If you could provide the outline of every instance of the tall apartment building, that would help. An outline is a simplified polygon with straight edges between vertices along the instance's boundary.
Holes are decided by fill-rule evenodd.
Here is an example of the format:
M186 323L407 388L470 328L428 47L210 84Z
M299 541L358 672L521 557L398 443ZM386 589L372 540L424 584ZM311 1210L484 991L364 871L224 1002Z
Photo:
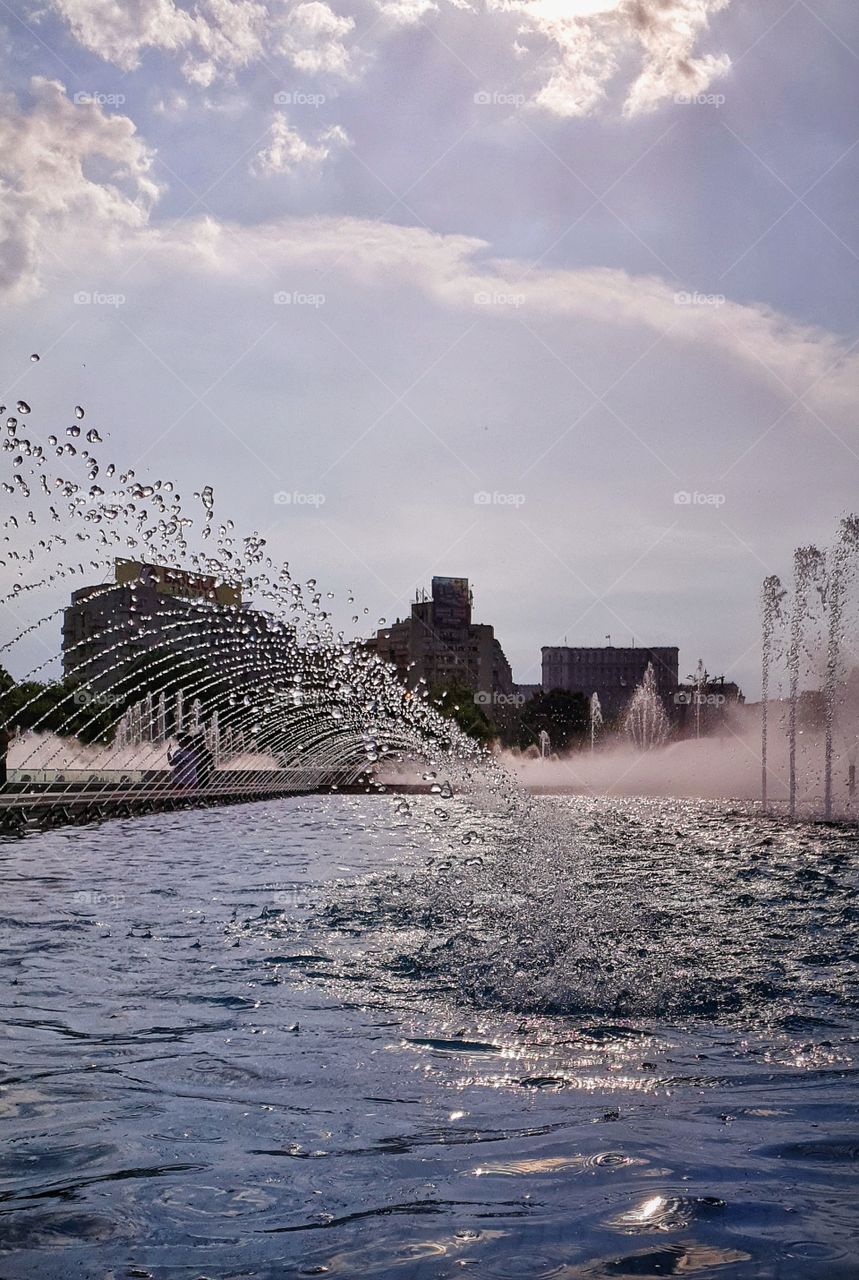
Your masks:
M408 617L380 629L367 645L381 657L395 666L402 681L414 687L422 677L429 687L459 683L477 692L512 694L514 689L511 668L491 625L474 623L472 619L473 599L468 579L433 576L430 595L423 590L418 591Z
M675 693L678 688L678 647L642 647L622 648L609 645L600 647L577 647L559 646L542 648L542 686L544 691L561 690L590 696L597 692L605 719L613 719L622 712L645 673L648 663L653 665L658 691L669 715L673 714Z

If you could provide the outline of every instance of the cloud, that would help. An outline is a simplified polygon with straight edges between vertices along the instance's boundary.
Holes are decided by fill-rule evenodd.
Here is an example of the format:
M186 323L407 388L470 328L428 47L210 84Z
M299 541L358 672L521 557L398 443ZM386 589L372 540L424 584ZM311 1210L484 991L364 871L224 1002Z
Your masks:
M628 117L649 111L679 93L699 93L731 66L727 55L695 57L696 45L708 29L711 16L729 5L731 0L489 0L495 11L521 14L522 24L517 40L520 49L530 36L546 44L548 74L534 96L536 106L561 117L589 116L607 103L613 82L634 59L640 59L640 72L626 89L622 112Z
M479 239L352 217L287 218L256 225L221 224L212 219L187 219L163 229L150 224L150 214L160 191L151 174L154 155L126 116L107 113L97 101L73 104L59 82L36 77L32 82L33 107L25 112L7 95L0 117L0 189L5 234L0 262L0 289L14 298L38 290L48 260L61 266L99 241L101 259L130 241L134 252L183 264L209 272L230 274L255 260L271 263L272 269L342 270L369 290L408 283L445 307L504 322L583 319L600 326L635 329L727 355L761 381L779 380L797 393L824 377L822 395L845 405L855 396L857 359L847 355L839 339L822 329L800 325L765 307L685 295L679 304L676 286L654 276L634 276L618 268L528 269L522 261L489 258L489 245ZM251 167L259 177L317 172L350 139L338 125L307 138L279 111ZM520 298L521 302L482 310L475 298Z
M318 171L334 149L348 145L349 139L341 127L335 126L322 132L315 143L309 142L289 123L285 114L278 112L271 126L268 145L257 153L251 165L251 171L261 176L269 176L279 174L293 174L300 170Z
M200 24L193 16L169 0L140 0L135 4L121 4L111 0L52 0L53 7L68 24L72 34L79 43L103 59L128 70L138 67L141 53L149 48L171 53L183 49L194 40Z
M325 73L347 77L350 70L350 56L344 41L356 26L353 18L337 15L323 0L306 0L293 9L283 25L277 47L290 60L297 70L310 74Z
M799 395L819 381L807 398L821 409L844 410L855 405L859 388L859 358L841 338L819 327L797 323L768 307L678 291L675 285L655 276L635 276L621 269L528 269L520 260L488 258L488 244L474 237L433 233L423 228L350 217L316 217L286 218L254 226L221 225L210 219L198 219L165 229L152 228L142 234L149 257L161 258L163 271L201 271L215 279L254 275L262 262L275 278L293 278L297 272L345 277L369 298L387 288L411 287L433 304L479 321L489 320L519 333L518 324L565 326L583 321L595 331L644 335L647 345L664 338L670 347L711 360L729 360L735 371L770 392ZM292 140L286 139L281 160L290 164ZM297 143L299 164L307 143Z
M280 0L200 0L191 11L179 7L173 0L138 0L133 4L120 4L113 0L50 0L55 11L66 21L74 38L88 50L128 71L139 67L142 55L149 49L167 55L182 54L181 71L189 82L206 89L220 79L231 80L238 70L282 54L299 70L314 74L323 72L343 76L349 73L349 54L343 40L355 27L354 19L336 14L323 0L307 0L290 9Z
M394 24L401 26L409 26L420 22L428 12L438 12L438 5L432 0L376 0L377 8L381 16ZM463 0L448 0L455 7L471 7Z
M72 102L59 82L36 76L30 83L34 101L30 112L22 111L11 94L0 100L0 227L0 291L15 298L37 289L45 261L54 242L61 243L65 236L121 238L145 226L159 190L150 173L154 155L138 135L132 121L121 114L107 114L98 101Z
M489 0L482 10L464 0L374 0L370 10L365 0L350 0L353 12L337 12L324 0L302 0L290 8L280 0L200 0L188 11L171 0L142 0L125 6L113 0L48 0L82 46L128 71L137 67L147 49L181 57L181 71L189 82L206 89L220 80L230 81L240 69L285 58L298 73L351 80L357 74L355 49L349 45L360 19L369 39L379 45L397 28L433 19L463 64L489 41L506 40L513 71L529 81L535 106L561 117L588 116L609 104L616 80L624 115L633 116L649 111L679 93L700 93L731 67L727 54L696 52L713 15L726 8L732 0ZM445 19L455 9L467 9L472 19L448 29Z

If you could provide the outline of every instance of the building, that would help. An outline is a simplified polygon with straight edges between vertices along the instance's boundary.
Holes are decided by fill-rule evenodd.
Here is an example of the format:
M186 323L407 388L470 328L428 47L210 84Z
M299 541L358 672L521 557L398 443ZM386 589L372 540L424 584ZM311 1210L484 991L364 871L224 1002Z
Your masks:
M686 683L679 685L674 697L674 719L678 737L688 737L716 733L725 728L730 711L745 703L744 696L737 683L725 680L725 676L717 677L707 677L699 683Z
M640 647L622 648L609 645L600 647L578 647L558 646L542 648L542 687L545 692L560 690L582 694L589 698L594 692L598 695L605 720L610 721L618 717L626 707L635 689L643 678L648 665L653 665L658 691L669 715L673 715L675 693L678 689L679 651L677 647Z
M74 592L63 620L63 676L104 692L127 679L130 667L141 673L150 672L156 684L159 672L179 679L187 668L189 682L206 681L218 669L243 683L274 672L285 663L294 643L294 632L284 624L244 605L238 588L204 575L189 573L171 567L128 560L115 561L115 582L88 587Z
M460 684L482 694L511 696L514 691L511 668L491 625L474 623L472 619L473 598L467 578L437 577L432 578L431 595L419 589L407 618L380 629L367 645L382 658L395 666L401 680L414 687L422 678L429 688Z

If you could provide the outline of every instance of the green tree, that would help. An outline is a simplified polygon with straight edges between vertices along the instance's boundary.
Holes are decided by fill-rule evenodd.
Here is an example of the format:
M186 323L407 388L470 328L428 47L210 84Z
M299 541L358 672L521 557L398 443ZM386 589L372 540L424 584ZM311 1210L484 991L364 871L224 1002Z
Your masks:
M539 745L540 733L544 730L548 733L552 750L563 751L577 745L583 738L589 728L589 704L585 694L554 690L550 692L540 691L523 706L520 719L518 745L523 749L533 745Z
M41 682L37 681L16 682L4 668L0 667L0 725L53 733L63 736L74 736L84 743L109 741L113 735L115 712L93 701L86 690L81 691L75 683L70 681Z
M466 685L456 682L436 685L431 688L428 701L443 715L455 721L463 731L481 742L486 742L496 736L496 732L483 707L476 699L475 692Z

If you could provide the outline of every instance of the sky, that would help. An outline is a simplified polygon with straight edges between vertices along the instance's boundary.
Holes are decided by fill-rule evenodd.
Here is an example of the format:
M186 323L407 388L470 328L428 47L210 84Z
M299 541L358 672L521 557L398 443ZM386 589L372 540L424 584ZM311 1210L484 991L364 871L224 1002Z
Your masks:
M856 174L859 163L859 14L848 0L202 0L4 0L0 5L0 384L5 398L25 396L44 425L82 403L121 463L192 489L213 485L220 514L267 537L272 553L343 598L348 586L368 609L368 622L398 618L434 573L472 579L476 620L493 623L520 683L539 682L541 645L679 644L682 676L698 662L758 694L758 586L766 573L788 574L795 545L830 541L840 517L859 502Z

